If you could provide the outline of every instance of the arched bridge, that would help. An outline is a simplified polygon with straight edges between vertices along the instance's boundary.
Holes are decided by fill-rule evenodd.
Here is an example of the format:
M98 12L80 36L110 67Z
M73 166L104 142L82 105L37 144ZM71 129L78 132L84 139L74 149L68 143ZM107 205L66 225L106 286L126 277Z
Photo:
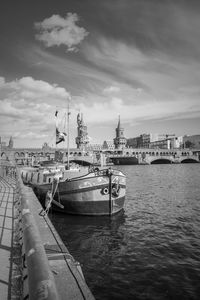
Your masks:
M166 156L162 155L164 156L148 156L141 160L140 163L155 164L162 164L179 163L198 163L199 161L197 157L193 155L187 156L181 156L177 157L171 156Z
M198 163L199 161L199 152L195 152L183 149L185 150L169 149L171 150L163 149L140 149L136 148L138 149L127 149L123 151L119 152L115 151L112 153L108 153L108 158L115 164L150 164L159 164L180 163Z
M19 164L27 165L45 160L53 160L57 156L58 160L67 161L67 153L66 149L51 149L51 148L45 151L43 149L39 148L35 148L21 149L15 148L11 149L7 148L1 150L1 156L0 158L5 161L8 161ZM93 153L85 152L80 151L76 149L71 149L69 155L69 161L70 161L84 165L89 165L93 163L96 163L97 161L96 155L93 155Z

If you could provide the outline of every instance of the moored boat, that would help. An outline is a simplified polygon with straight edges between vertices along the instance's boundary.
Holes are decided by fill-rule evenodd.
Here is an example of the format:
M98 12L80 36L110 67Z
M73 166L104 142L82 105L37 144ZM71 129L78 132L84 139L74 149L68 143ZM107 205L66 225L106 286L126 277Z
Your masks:
M66 140L64 139L67 134L67 164L57 161L44 163L35 167L25 167L21 169L21 174L23 182L30 185L43 206L44 206L46 214L51 206L54 210L64 212L69 214L88 215L112 215L122 210L124 205L126 190L126 177L120 170L111 170L110 168L100 169L94 166L84 167L69 162L69 105L68 107L68 134L59 131L57 118L58 110L55 114L56 120L56 145ZM80 120L80 113L77 117L78 131L82 135L77 138L82 142L83 138L86 138L85 128L82 117Z
M82 215L112 215L122 210L124 205L126 190L126 177L121 171L108 168L106 169L90 168L75 166L70 166L70 169L64 164L60 164L56 164L43 167L42 166L34 168L32 167L26 167L21 169L21 175L24 183L30 185L43 206L47 208L50 200L53 209L64 213Z

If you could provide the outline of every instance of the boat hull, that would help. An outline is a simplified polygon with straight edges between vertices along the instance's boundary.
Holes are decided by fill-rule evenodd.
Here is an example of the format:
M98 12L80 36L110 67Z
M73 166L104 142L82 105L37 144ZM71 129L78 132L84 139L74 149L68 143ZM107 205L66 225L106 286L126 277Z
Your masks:
M53 210L61 212L70 214L85 215L112 215L117 213L123 209L124 205L126 189L126 185L125 176L123 176L118 173L109 177L107 176L97 175L89 177L84 177L63 182L59 182L57 189L53 198L65 208L61 208L53 203L52 206ZM40 185L32 184L33 190L43 206L45 207L46 196L48 191L52 189L52 184L42 184ZM118 191L114 190L116 181L118 185Z
M115 157L111 158L112 161L114 165L137 165L138 163L138 158L136 157L124 157L126 156L122 157L124 156L121 157L117 156L119 157Z

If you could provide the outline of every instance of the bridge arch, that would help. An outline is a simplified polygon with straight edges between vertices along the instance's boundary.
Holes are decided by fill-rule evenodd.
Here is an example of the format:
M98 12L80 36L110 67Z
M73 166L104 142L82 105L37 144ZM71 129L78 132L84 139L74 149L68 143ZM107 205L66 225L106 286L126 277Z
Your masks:
M15 152L14 155L14 157L15 159L19 157L20 155L20 153L19 152Z
M156 158L152 160L151 163L152 164L171 164L172 162L170 159L166 158Z
M8 160L8 158L5 152L2 152L1 155L2 160Z
M185 158L180 161L180 162L184 164L185 163L198 163L198 160L191 158Z

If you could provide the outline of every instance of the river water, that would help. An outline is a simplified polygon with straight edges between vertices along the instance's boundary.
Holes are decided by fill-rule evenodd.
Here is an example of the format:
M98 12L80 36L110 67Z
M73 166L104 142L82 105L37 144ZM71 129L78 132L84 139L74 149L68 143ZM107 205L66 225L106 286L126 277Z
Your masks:
M163 165L143 165L123 166L115 167L127 174L127 193L125 207L123 212L111 218L107 217L82 217L59 214L52 214L51 218L54 225L69 250L76 260L80 262L87 283L96 299L102 300L119 299L163 300L180 299L184 300L199 299L200 291L200 164L167 164Z

